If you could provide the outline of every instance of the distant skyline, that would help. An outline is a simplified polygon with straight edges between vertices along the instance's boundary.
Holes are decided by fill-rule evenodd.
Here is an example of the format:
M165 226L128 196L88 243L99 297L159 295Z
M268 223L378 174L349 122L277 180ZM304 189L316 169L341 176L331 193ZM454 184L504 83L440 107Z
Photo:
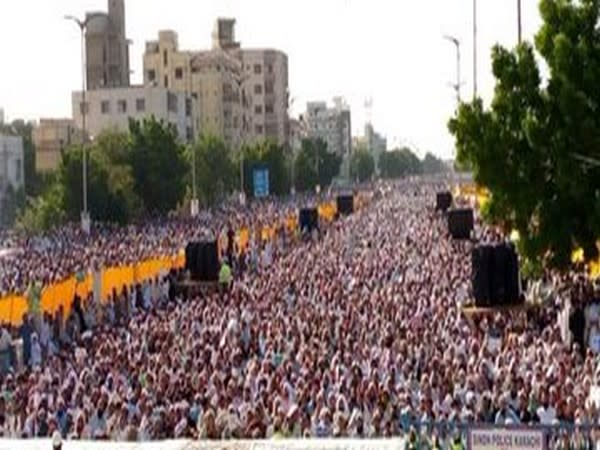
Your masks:
M417 148L422 156L428 151L446 159L452 155L453 141L445 127L456 106L455 94L450 84L455 82L455 48L442 37L446 34L456 36L462 43L462 98L471 98L473 85L472 48L472 0L307 0L301 1L279 0L126 0L126 34L132 41L130 56L133 85L142 82L142 57L146 41L156 39L159 30L170 29L178 32L180 47L184 49L210 48L213 23L218 16L236 18L236 39L245 47L271 47L287 52L289 59L289 75L293 117L303 112L307 101L320 100L331 102L332 97L343 96L351 106L353 135L362 135L366 118L364 100L372 97L372 121L376 130L386 135L389 147L409 145ZM107 0L20 0L6 4L0 17L0 39L3 56L3 70L0 75L0 108L4 109L6 120L71 116L71 92L80 88L81 82L79 30L62 18L66 13L83 17L86 11L107 11ZM478 0L478 93L488 103L493 94L493 77L490 64L490 48L497 43L513 48L517 40L517 0ZM523 39L530 41L540 25L537 0L522 0Z

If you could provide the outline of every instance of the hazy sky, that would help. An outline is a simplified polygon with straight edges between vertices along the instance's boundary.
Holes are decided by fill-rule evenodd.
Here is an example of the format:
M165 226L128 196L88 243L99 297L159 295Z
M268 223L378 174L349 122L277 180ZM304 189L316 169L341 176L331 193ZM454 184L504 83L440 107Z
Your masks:
M344 96L351 105L354 134L361 135L366 117L364 102L369 96L373 99L372 118L375 128L388 136L388 146L406 144L447 157L451 155L453 143L445 125L456 105L454 93L448 84L455 81L455 52L453 46L441 37L445 34L453 34L462 41L462 97L471 97L473 83L472 44L472 0L126 0L127 34L133 42L130 53L133 83L142 80L142 56L145 41L156 38L159 29L172 29L178 32L180 47L192 49L208 48L214 20L218 15L237 18L236 37L246 47L270 47L284 50L289 56L289 78L294 114L300 113L308 100L330 99L337 95ZM70 93L81 85L79 30L62 18L66 13L81 16L87 11L107 9L107 0L19 0L3 2L0 17L0 49L2 56L0 75L0 105L8 118L70 117ZM490 47L498 42L511 48L517 41L516 0L478 0L478 90L487 101L491 98L493 83L490 66ZM536 0L522 0L523 37L530 40L540 23Z

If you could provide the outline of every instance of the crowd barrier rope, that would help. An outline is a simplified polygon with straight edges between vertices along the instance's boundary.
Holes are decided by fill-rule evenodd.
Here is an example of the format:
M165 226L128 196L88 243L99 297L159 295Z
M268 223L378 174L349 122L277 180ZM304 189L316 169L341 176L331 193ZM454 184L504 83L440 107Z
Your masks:
M78 275L74 274L65 280L45 286L41 290L39 301L40 312L54 314L62 308L65 318L70 312L73 299L76 295L83 299L87 298L94 290L95 281L100 287L100 298L103 303L111 297L114 289L118 295L123 287L153 279L173 268L182 268L185 264L185 255L182 248L177 254L155 257L130 265L106 267L95 273L91 271ZM243 226L235 232L238 251L243 252L247 250L253 235L259 240L264 241L273 240L277 235L277 230L282 230L293 236L298 230L298 219L297 214L291 214L273 224L253 227L249 226ZM20 325L24 314L32 310L31 294L11 294L0 298L0 323L6 323L16 326ZM337 206L335 201L320 202L317 208L321 219L327 222L331 222L335 219L337 212ZM355 205L357 209L367 203L366 196L356 195L355 200ZM220 246L225 247L221 241Z

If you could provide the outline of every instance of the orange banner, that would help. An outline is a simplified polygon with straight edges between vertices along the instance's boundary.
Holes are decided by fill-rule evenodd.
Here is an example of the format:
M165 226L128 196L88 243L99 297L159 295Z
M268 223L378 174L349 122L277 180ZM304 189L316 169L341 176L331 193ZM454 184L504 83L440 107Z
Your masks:
M51 285L43 289L40 301L41 312L48 312L54 315L62 305L64 312L64 317L68 316L71 310L72 304L76 290L76 281L74 277L72 277L62 282Z
M13 295L0 299L0 321L3 325L6 323L17 326L21 324L23 315L28 311L28 304L26 298L22 296Z
M123 267L116 267L105 269L102 275L102 287L101 298L104 303L112 294L114 288L119 295L124 285L129 286L134 283L134 268L131 266L125 266Z

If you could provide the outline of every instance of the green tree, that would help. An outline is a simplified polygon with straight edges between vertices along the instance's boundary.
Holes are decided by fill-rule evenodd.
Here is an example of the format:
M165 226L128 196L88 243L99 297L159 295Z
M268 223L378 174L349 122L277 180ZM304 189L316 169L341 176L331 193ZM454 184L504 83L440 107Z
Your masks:
M153 214L165 214L176 208L183 199L185 194L189 171L189 163L186 157L184 147L178 140L176 129L171 125L152 117L141 121L131 120L129 126L129 163L131 167L134 183L134 191L141 201L146 213Z
M447 171L447 167L445 163L439 158L432 154L428 152L425 156L421 164L423 173L428 174L433 174L445 172Z
M211 205L232 191L237 185L236 169L231 155L231 151L223 140L211 135L202 135L190 150L195 153L196 161L196 184L199 196L205 205Z
M548 65L550 77L547 83L542 84L533 48L527 42L510 51L496 45L492 52L492 67L496 82L494 97L490 107L485 109L480 99L460 106L455 117L449 121L449 130L455 136L458 160L471 166L476 181L490 189L491 197L486 209L488 219L500 224L507 230L514 228L520 232L520 250L529 260L543 259L546 264L560 268L569 267L572 250L582 246L586 260L598 257L597 242L600 231L600 199L598 195L598 185L600 146L600 92L597 88L600 70L600 34L597 29L600 2L596 0L567 1L559 0L541 0L540 5L542 25L535 38L535 47Z
M16 225L17 229L32 233L38 233L49 229L62 223L65 219L65 215L62 203L63 202L62 195L63 191L59 183L55 181L39 196L28 198L26 207L18 217Z
M422 173L422 164L418 157L413 151L406 147L403 148L381 153L379 157L379 165L382 178L397 178Z
M342 161L342 157L333 153L327 151L327 143L318 138L316 139L304 139L295 161L295 186L298 191L314 190L317 184L323 188L329 185L335 176L339 174L340 168Z
M350 174L354 179L358 179L359 182L367 181L372 177L375 171L375 162L373 157L369 151L365 148L360 148L353 151L350 163Z
M132 218L139 204L134 194L134 184L129 167L124 165L111 164L107 155L101 151L104 147L102 140L87 149L88 153L87 178L88 206L92 220L111 222L125 223ZM79 220L82 207L82 161L83 155L81 146L73 146L65 151L59 168L57 183L62 194L60 204L67 219L72 220Z
M14 224L17 218L19 211L25 206L26 200L25 192L22 188L16 189L9 183L5 191L4 196L3 203L0 209L2 211L2 215L0 218L0 227L11 228Z

